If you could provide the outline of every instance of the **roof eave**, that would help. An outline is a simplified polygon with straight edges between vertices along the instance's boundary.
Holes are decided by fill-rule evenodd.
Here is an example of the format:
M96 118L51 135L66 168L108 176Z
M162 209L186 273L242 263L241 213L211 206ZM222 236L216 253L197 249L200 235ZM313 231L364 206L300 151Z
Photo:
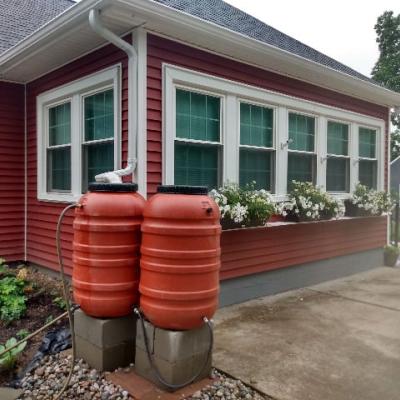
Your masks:
M40 47L57 38L61 31L70 29L85 18L92 7L103 9L107 6L111 9L119 8L130 11L130 13L119 13L118 18L126 18L127 23L132 22L132 13L139 16L147 21L146 26L149 30L175 38L239 60L329 89L378 104L390 107L400 106L400 94L374 84L338 71L278 48L183 12L150 0L85 0L70 8L14 47L0 55L0 78L3 66L11 67L14 60L21 60L21 57L28 57L40 51Z

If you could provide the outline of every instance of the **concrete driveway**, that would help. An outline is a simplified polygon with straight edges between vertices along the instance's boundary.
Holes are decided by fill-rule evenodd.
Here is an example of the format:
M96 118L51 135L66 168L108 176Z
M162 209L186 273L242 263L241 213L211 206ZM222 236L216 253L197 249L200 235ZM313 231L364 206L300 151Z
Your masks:
M275 296L266 297L219 310L216 317L214 365L230 374L242 379L267 394L280 400L400 400L400 269L382 267L368 272Z

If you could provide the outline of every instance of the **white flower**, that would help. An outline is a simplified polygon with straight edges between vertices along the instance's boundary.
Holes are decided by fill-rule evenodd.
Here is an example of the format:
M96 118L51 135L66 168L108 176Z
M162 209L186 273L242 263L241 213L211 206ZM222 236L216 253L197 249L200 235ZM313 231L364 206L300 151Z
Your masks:
M311 212L309 211L307 211L306 216L309 217L311 216Z
M239 203L236 203L231 209L231 213L230 211L231 217L234 221L234 222L239 223L243 222L247 214L247 206L243 206Z

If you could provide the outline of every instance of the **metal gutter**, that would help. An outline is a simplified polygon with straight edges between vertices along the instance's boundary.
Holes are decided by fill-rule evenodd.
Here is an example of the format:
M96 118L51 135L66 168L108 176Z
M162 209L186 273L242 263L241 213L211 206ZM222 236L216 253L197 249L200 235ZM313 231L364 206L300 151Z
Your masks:
M128 160L127 167L123 170L115 171L111 173L117 175L118 177L128 175L132 173L136 170L137 162L137 136L138 106L137 96L138 62L138 56L135 47L122 39L103 25L100 16L100 11L97 9L91 9L89 15L89 23L91 27L97 34L125 52L128 56L128 110L129 114L128 123ZM105 175L104 179L108 179ZM98 178L96 175L96 181Z

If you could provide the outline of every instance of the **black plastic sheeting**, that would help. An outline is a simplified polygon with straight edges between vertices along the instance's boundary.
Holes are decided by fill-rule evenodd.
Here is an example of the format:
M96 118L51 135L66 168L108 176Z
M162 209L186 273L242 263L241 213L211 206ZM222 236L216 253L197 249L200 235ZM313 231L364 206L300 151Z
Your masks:
M25 375L35 369L43 358L48 355L56 354L71 347L71 333L69 328L60 328L62 329L54 330L49 332L43 337L42 342L38 350L30 362L23 371L18 374L16 378L11 382L10 386L15 387L19 387L20 382Z

